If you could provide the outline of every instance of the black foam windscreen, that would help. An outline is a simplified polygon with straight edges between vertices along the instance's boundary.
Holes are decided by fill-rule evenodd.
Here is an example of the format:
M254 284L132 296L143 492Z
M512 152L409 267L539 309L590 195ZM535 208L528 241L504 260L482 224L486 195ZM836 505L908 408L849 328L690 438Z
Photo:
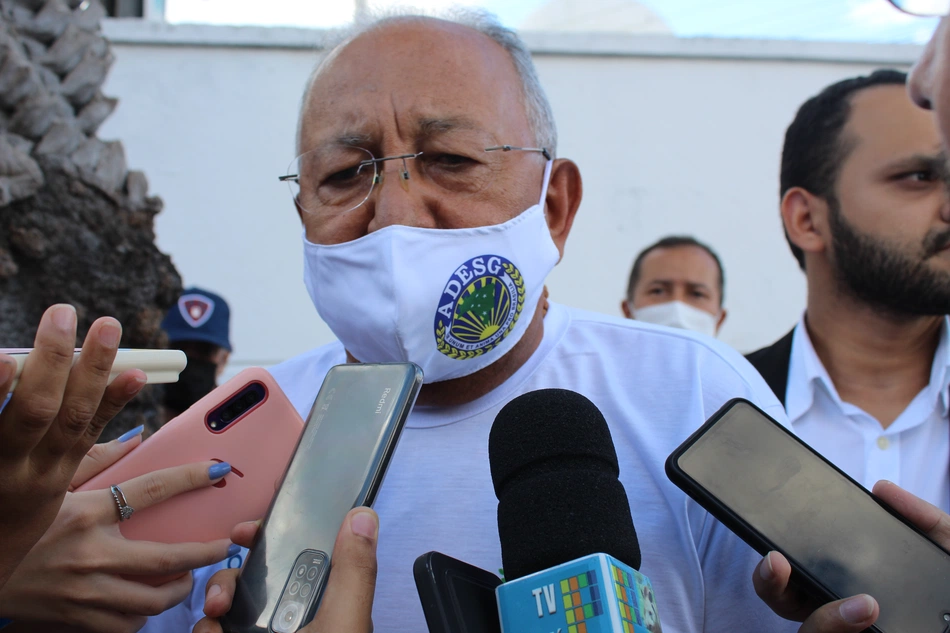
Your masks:
M619 467L609 428L601 412L589 399L575 392L559 389L546 389L526 393L509 402L496 416L489 438L489 456L493 483L498 501L498 524L505 578L511 580L594 553L607 553L638 570L642 559L625 491L618 479Z

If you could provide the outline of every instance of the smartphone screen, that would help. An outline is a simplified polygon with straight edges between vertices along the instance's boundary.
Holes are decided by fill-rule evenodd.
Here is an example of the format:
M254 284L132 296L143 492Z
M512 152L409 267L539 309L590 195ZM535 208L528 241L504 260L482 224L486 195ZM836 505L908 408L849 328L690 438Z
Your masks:
M330 555L344 516L355 506L372 504L400 433L421 385L421 371L413 364L353 364L334 367L329 371L314 404L299 443L281 485L239 577L231 610L222 622L226 631L294 633L314 616L330 567Z
M758 550L775 549L783 553L797 570L820 591L835 600L866 592L880 603L880 616L874 629L888 633L943 633L950 620L950 555L878 501L870 493L749 402L738 400L730 402L669 458L668 469L671 479Z

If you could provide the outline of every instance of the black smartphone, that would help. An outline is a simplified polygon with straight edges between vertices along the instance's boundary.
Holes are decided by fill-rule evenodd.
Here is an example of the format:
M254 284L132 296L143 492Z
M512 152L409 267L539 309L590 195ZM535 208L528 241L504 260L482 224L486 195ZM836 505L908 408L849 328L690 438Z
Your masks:
M418 557L413 567L415 581L423 609L429 633L501 633L500 622L495 589L503 581L495 574L433 550Z
M423 382L421 369L410 363L352 364L331 367L315 400L299 442L239 576L231 609L221 621L224 630L233 633L293 633L314 618L331 565L330 557L337 534L345 516L353 507L373 504L399 437Z
M666 475L679 487L762 555L776 549L790 561L797 582L808 592L827 602L863 593L873 596L880 604L880 616L872 630L884 633L943 633L950 622L950 555L897 513L750 402L738 398L728 402L667 458Z

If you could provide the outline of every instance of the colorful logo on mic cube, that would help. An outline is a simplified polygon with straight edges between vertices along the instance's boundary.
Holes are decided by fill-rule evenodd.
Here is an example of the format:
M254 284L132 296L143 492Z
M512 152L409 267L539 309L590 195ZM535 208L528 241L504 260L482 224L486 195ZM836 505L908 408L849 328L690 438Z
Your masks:
M496 590L503 633L661 633L652 585L647 577L616 559L604 554L594 554L500 585Z

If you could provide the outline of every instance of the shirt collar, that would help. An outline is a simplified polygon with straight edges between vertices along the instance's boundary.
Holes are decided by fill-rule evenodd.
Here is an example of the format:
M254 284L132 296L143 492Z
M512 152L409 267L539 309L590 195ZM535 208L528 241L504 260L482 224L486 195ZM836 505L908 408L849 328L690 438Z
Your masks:
M798 323L793 333L788 382L786 392L786 409L789 421L793 424L810 410L814 402L816 388L823 388L840 409L844 406L834 385L817 354L809 337L803 316ZM939 343L934 355L929 386L933 393L935 404L939 405L942 415L946 416L950 408L950 335L950 317L944 316Z

